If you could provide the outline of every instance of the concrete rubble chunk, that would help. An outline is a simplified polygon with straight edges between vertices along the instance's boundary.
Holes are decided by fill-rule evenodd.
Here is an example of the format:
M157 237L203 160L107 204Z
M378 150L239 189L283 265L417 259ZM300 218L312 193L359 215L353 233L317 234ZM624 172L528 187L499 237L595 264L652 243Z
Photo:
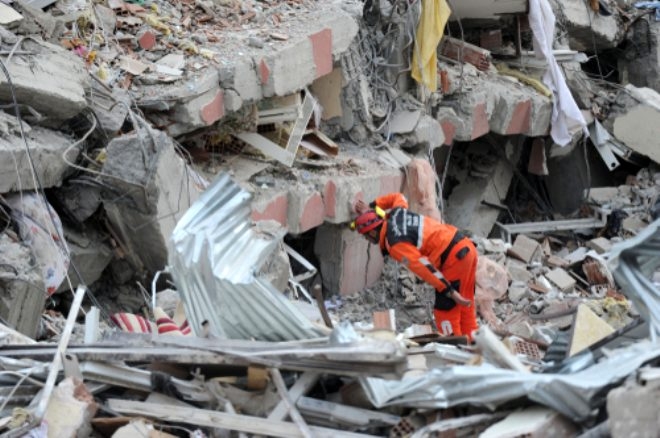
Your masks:
M527 282L533 278L533 275L529 272L527 268L527 264L511 257L506 259L505 265L512 280L514 281Z
M53 196L56 200L58 209L63 212L63 216L67 217L79 223L83 222L90 218L100 207L102 203L101 194L101 187L82 183L78 184L68 181L63 184L58 190L53 192Z
M528 292L528 288L526 283L518 281L514 281L509 287L508 292L508 297L512 303L518 303L529 295Z
M617 198L619 194L619 190L618 187L597 187L589 189L589 200L596 203L600 205L606 204L611 202Z
M67 242L71 261L68 274L71 280L73 291L81 282L77 274L82 276L82 284L90 285L100 278L102 273L112 260L113 256L113 252L109 245L103 242L101 235L91 228L83 232L68 228L64 228L64 235ZM69 284L65 280L57 291L63 291L70 288ZM76 270L72 269L74 265Z
M35 263L29 247L17 242L4 233L0 237L0 254L2 254L2 265L14 268L10 270L1 268L2 278L0 282L0 317L8 324L21 333L32 338L36 337L40 321L40 316L45 307L44 286L39 266Z
M104 178L113 188L126 195L118 200L116 196L104 196L103 205L111 223L116 229L131 253L139 258L146 269L153 271L164 268L167 258L167 241L177 222L199 195L198 181L192 171L176 153L173 141L164 132L153 130L138 132L115 138L107 145L107 159L103 168Z
M540 259L542 253L542 249L540 244L534 240L520 233L516 238L512 247L508 249L508 254L528 264L533 261Z
M572 289L576 284L576 280L568 274L568 272L561 268L556 268L546 274L545 277L561 291L568 291Z
M658 138L660 138L660 126L657 122L660 118L660 94L654 90L647 88L635 88L628 85L627 90L634 94L639 103L629 106L624 113L610 116L614 118L612 126L614 136L632 150L648 157L657 163L660 163L660 151L657 146Z
M373 284L379 279L384 263L383 256L375 245L370 245L365 239L348 229L337 230L337 226L325 225L318 228L314 251L320 262L320 270L328 275L323 275L324 289L342 295L349 295L360 291Z
M61 47L45 42L32 39L24 39L20 46L20 50L31 52L35 55L15 55L9 64L5 56L3 60L7 65L15 90L17 101L22 104L31 106L42 115L56 122L66 120L74 116L87 107L85 96L85 91L90 85L90 77L85 69L82 59ZM4 75L0 75L0 98L5 102L12 102L10 88ZM39 59L35 69L35 57Z
M611 390L607 396L607 412L609 416L609 427L612 438L627 438L631 436L648 437L655 437L660 429L660 417L657 410L657 401L660 397L660 380L654 379L643 384L629 380L622 386Z
M24 130L30 152L29 156L24 142L20 136L20 132L16 118L0 111L0 193L24 190L31 190L36 189L31 171L30 155L34 164L34 169L43 187L46 188L60 185L67 172L70 168L64 160L63 155L75 140L62 133L41 127L31 127L23 121ZM71 149L66 156L68 160L75 162L80 151L80 146Z
M603 254L607 252L612 248L612 244L610 240L604 237L598 237L587 242L586 246L594 250L599 254Z
M573 50L586 51L609 49L615 48L622 41L624 34L624 28L620 25L618 16L614 14L606 15L595 12L581 0L551 0L552 7L558 17L562 17L563 23L568 33L569 45Z
M99 122L101 127L109 137L114 137L120 129L128 116L129 110L132 104L129 92L118 87L112 88L111 93L97 82L93 80L92 85L92 90L89 94L90 105Z

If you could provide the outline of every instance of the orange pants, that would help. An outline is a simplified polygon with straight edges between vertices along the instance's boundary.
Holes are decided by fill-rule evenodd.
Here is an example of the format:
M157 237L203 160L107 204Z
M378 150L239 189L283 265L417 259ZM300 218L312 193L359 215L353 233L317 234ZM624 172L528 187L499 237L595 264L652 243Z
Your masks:
M476 306L474 301L477 261L477 251L473 243L466 238L456 244L451 250L447 259L440 269L447 281L454 286L463 297L472 301L472 305L468 307L457 303L451 310L442 310L434 309L434 315L439 334L444 335L466 336L472 341L472 332L478 328L476 316ZM464 256L459 259L460 254Z

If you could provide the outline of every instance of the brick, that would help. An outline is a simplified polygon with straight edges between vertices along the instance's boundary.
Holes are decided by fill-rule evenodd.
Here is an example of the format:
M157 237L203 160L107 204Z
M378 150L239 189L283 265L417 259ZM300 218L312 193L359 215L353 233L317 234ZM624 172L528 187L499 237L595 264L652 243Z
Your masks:
M334 181L330 180L325 184L323 197L325 208L325 217L335 218L336 216L337 189L337 187Z
M442 121L441 124L445 136L445 140L444 144L447 145L451 145L453 142L453 140L457 130L456 126L451 122L449 121Z
M270 75L270 70L268 66L265 61L263 58L259 64L259 74L262 86L268 83Z
M396 331L395 309L389 309L388 310L380 311L373 312L372 318L373 320L373 326L374 330L381 330Z
M255 201L252 205L252 210L251 219L254 221L269 220L274 220L278 222L283 226L287 227L288 199L286 193L271 197L270 197L264 202Z
M333 63L332 52L332 29L327 28L309 36L312 43L313 58L316 68L315 79L326 75L332 72Z
M208 103L202 107L200 111L201 119L208 125L210 125L221 119L224 115L224 104L223 93L222 91L218 91L213 99Z
M156 36L154 32L148 30L143 32L137 36L140 47L145 50L151 50L156 44Z
M520 134L525 133L530 130L531 110L531 100L526 100L517 104L514 110L508 127L507 128L506 135Z
M449 58L462 62L467 62L473 65L483 71L487 70L490 66L490 53L489 51L474 45L467 43L455 38L449 37L444 37L442 40L440 50L441 54Z
M486 103L481 103L475 105L473 112L473 123L471 137L473 140L486 134L490 131L489 122L486 106Z
M502 40L502 34L501 29L491 29L489 30L483 30L480 35L480 47L490 51L494 51L502 48L503 41Z
M324 220L325 210L323 199L320 193L316 192L305 202L300 213L297 231L302 233L318 226L322 224ZM292 224L290 222L290 229ZM291 203L289 207L292 207Z

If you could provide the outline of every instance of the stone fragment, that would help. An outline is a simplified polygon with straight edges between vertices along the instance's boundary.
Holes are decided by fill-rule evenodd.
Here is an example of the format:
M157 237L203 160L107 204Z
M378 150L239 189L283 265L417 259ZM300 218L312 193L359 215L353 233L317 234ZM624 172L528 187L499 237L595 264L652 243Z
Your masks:
M103 240L100 234L91 229L84 231L75 230L71 228L64 228L64 235L68 245L71 260L68 273L72 286L66 281L61 284L57 292L59 292L73 288L73 291L81 283L88 286L92 284L101 277L101 275L112 259L113 255L112 249ZM79 274L83 279L78 278Z
M526 283L515 281L508 287L508 294L509 300L513 303L518 303L524 298L528 296L528 288Z
M516 239L512 247L508 249L508 254L528 264L533 261L539 260L541 258L542 250L540 244L534 240L529 238L523 234L519 234Z
M594 250L599 254L602 254L610 251L612 247L610 240L604 237L598 237L587 242L586 246Z
M576 280L567 273L568 272L561 268L556 268L551 271L544 276L561 291L568 291L572 289L576 284Z
M84 66L83 59L60 47L43 41L35 41L28 39L24 39L21 44L21 50L33 53L35 59L39 59L39 68L34 68L34 63L30 58L19 55L13 57L11 63L5 62L9 71L17 100L20 104L28 105L55 123L70 119L88 106L85 97L85 90L90 86L90 77ZM0 99L5 102L12 102L11 91L5 76L0 73Z
M612 438L647 437L656 437L660 427L660 418L658 414L657 403L660 398L660 380L654 379L642 384L629 380L623 385L610 391L607 396L607 408L609 428Z
M0 316L7 324L26 336L35 338L37 334L42 312L45 307L44 285L39 267L32 262L33 257L29 248L11 238L3 232L0 237Z
M513 281L518 281L526 283L534 277L528 270L526 264L515 259L508 257L505 264L510 276Z

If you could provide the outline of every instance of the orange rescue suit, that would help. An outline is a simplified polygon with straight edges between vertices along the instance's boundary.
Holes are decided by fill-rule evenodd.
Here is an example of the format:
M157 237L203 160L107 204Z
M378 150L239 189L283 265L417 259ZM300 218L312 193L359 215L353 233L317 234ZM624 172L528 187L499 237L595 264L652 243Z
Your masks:
M377 198L372 204L388 212L379 237L380 248L436 289L434 308L434 316L439 333L446 335L464 335L471 339L472 332L478 328L474 299L477 252L474 244L455 227L409 211L405 197L399 193L393 193ZM470 307L458 304L448 295L452 288L459 292L462 296L473 302Z

